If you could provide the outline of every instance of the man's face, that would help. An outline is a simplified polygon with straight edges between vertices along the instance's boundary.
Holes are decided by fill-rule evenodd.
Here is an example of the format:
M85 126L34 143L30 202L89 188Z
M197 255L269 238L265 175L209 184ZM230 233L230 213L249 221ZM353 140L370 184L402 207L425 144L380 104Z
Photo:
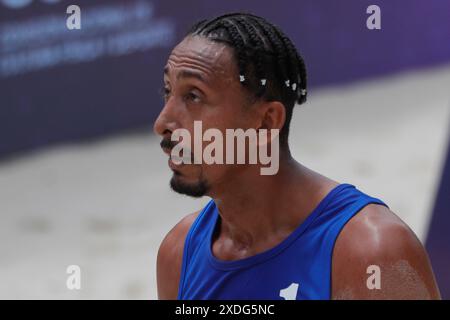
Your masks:
M174 48L166 64L164 76L165 105L154 125L155 132L163 137L162 146L165 152L169 154L171 149L178 142L170 143L172 133L177 129L184 128L190 133L191 141L189 146L193 151L194 129L194 121L202 121L202 132L210 128L215 128L221 131L225 138L225 129L248 128L255 128L257 125L255 105L249 105L248 96L239 82L239 74L233 55L232 49L224 44L214 42L199 36L188 36ZM184 164L176 165L169 158L169 165L174 173L171 183L172 188L178 192L193 196L201 196L212 193L227 179L232 179L243 169L243 165L207 164ZM202 149L209 143L203 142Z

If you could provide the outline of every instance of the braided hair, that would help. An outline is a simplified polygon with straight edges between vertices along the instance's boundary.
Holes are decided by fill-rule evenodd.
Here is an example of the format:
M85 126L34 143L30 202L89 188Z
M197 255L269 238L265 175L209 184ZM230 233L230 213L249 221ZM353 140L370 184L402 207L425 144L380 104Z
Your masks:
M296 103L301 104L306 101L306 90L307 84L305 63L292 42L279 28L262 18L251 14L243 13L231 13L208 20L201 20L192 26L187 35L203 36L212 41L225 43L233 49L239 72L239 79L242 85L254 98L269 101L280 101L286 108L286 121L280 132L280 143L287 143L290 121L292 117L293 108Z

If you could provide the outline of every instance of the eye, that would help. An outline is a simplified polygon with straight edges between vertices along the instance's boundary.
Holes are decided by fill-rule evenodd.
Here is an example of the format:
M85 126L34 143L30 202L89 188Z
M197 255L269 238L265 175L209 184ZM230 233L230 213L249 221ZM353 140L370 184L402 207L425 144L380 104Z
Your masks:
M201 100L200 96L197 94L191 91L187 93L185 97L186 100L189 101L196 103L200 102Z
M161 88L160 88L159 92L164 101L167 101L170 95L170 93L171 93L169 88L165 86Z

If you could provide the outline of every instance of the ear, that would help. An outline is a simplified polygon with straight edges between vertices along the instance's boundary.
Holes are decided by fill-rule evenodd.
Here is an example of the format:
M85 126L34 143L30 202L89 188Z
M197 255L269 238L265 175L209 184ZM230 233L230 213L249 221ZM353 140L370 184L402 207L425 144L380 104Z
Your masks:
M277 129L281 131L281 129L284 125L286 118L286 110L284 106L281 102L277 101L273 101L269 102L264 102L260 109L261 113L261 121L259 129L266 129L270 132L271 129Z

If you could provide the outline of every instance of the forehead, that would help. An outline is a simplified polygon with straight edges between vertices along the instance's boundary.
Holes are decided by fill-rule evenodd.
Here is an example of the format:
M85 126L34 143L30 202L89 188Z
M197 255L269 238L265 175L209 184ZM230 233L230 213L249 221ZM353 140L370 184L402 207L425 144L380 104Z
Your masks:
M185 68L191 69L195 69L200 72L205 74L206 77L221 76L228 78L232 77L237 72L233 57L233 53L231 48L225 44L212 41L202 36L188 36L174 48L169 57L166 67L169 72Z

